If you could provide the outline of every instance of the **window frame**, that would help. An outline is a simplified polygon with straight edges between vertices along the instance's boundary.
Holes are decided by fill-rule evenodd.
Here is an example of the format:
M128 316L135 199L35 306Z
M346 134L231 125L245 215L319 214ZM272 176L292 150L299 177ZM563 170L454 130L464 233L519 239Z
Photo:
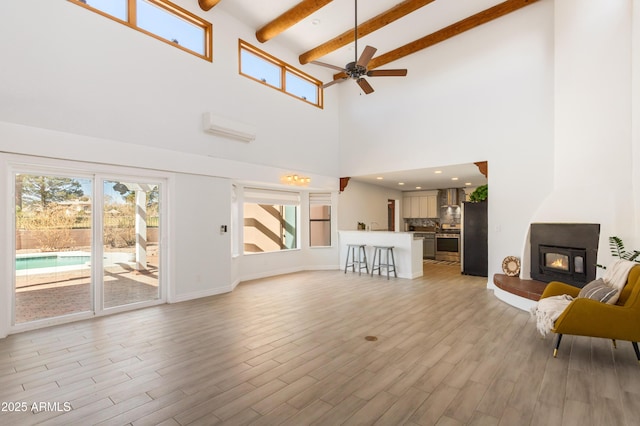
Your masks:
M323 109L323 95L322 82L311 75L307 74L274 56L269 54L239 38L238 49L238 68L239 74L261 84L279 91L313 106ZM281 88L272 85L242 71L242 54L243 50L251 54L280 68L280 78ZM287 90L287 82L286 73L288 72L316 86L317 103L296 95Z
M197 27L201 28L204 32L204 55L197 52L142 28L137 25L137 13L136 0L124 0L127 4L127 20L122 20L99 9L95 8L81 0L66 0L69 2L84 8L154 38L174 47L208 61L213 62L212 43L212 24L193 13L167 0L144 0L161 9Z
M333 213L331 193L319 193L311 192L308 200L309 208L309 231L308 246L311 248L328 248L333 247L332 228ZM329 245L312 245L312 223L316 223L321 222L329 223ZM313 219L311 216L311 211L313 205L318 206L324 206L329 208L329 217L326 219Z
M249 187L243 187L241 218L242 228L241 255L248 256L272 253L278 253L294 251L301 249L301 232L300 224L302 208L301 205L301 194L298 192L287 191L269 188ZM257 252L245 251L244 247L245 241L246 215L246 208L247 204L259 206L263 205L281 208L292 207L295 209L295 233L292 234L295 243L295 247L283 248L276 250L261 251Z

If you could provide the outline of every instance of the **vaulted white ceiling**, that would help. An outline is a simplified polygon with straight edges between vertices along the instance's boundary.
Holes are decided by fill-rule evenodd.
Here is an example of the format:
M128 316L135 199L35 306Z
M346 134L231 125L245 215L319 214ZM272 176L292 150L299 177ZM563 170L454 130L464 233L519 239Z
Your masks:
M361 25L375 18L379 18L392 9L408 7L413 3L425 3L414 11L391 22L384 18L380 28L359 38L356 53L352 35L346 45L313 59L340 67L356 59L367 44L377 48L373 62L382 55L392 56L395 50L399 56L410 54L427 55L429 48L419 49L413 48L416 44L429 45L453 37L475 27L532 3L537 0L434 0L430 1L408 0L359 0L357 4L357 24ZM349 31L353 31L356 23L355 0L288 0L268 1L246 0L219 0L217 7L258 31L282 19L286 12L304 4L310 7L324 3L328 3L307 16L284 28L272 38L298 56L309 53L313 49ZM414 190L417 185L427 189L462 187L467 183L476 186L486 183L487 179L473 163L428 169L361 176L357 180L405 191ZM294 63L293 65L313 75L318 69L318 65L303 63ZM397 64L387 61L379 69L402 68ZM262 44L251 40L268 51L269 39ZM435 170L443 170L443 174L435 174ZM409 73L419 71L409 69ZM213 2L217 0L200 0ZM402 186L397 182L405 182ZM376 179L382 176L383 180Z
M409 14L361 38L358 42L358 55L367 44L378 49L376 57L401 47L482 12L502 3L508 7L519 7L536 1L534 0L433 0ZM277 35L274 39L298 55L302 54L341 34L354 28L354 0L333 0ZM258 30L301 2L300 0L259 1L255 0L221 0L215 7L223 10L250 26ZM403 3L412 3L408 1L392 0L359 0L358 5L358 23L361 24ZM354 43L351 43L317 59L341 67L355 58ZM303 67L313 67L316 65L306 65ZM265 41L264 47L270 42Z

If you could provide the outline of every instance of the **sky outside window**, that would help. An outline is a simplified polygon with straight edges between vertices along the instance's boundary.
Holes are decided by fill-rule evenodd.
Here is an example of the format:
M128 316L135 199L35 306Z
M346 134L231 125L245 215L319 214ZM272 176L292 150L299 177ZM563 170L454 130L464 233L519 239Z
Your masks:
M184 20L144 0L137 0L137 26L167 40L176 42L180 45L202 55L205 55L204 34L203 29Z
M312 103L317 104L317 86L307 80L300 77L290 72L286 72L286 91L289 93L304 99Z
M261 81L277 88L282 88L281 81L281 68L278 66L270 62L263 59L248 51L243 49L241 52L241 64L242 72Z
M127 14L127 10L128 0L86 0L84 3L109 15L124 21L128 20Z

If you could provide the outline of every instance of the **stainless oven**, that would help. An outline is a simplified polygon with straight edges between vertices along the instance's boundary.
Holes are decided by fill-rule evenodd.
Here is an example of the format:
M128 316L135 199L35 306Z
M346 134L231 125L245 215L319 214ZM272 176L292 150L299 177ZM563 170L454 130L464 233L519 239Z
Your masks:
M460 262L460 233L438 233L435 235L436 245L436 251L435 256L436 260L442 260L447 261Z

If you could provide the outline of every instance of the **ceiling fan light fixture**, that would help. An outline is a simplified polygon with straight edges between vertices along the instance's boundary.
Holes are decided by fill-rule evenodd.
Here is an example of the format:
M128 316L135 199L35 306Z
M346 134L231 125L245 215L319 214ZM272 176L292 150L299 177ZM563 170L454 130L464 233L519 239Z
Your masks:
M333 81L321 85L323 89L345 80L349 78L356 81L365 94L369 94L375 91L372 87L363 77L366 76L374 77L391 76L406 76L407 69L385 70L369 70L367 67L378 49L367 45L358 58L358 50L357 46L358 40L357 0L354 0L355 9L354 14L355 21L354 34L354 42L353 46L354 52L354 61L347 64L343 69L332 65L316 61L311 61L311 63L340 71L340 74L335 75Z

